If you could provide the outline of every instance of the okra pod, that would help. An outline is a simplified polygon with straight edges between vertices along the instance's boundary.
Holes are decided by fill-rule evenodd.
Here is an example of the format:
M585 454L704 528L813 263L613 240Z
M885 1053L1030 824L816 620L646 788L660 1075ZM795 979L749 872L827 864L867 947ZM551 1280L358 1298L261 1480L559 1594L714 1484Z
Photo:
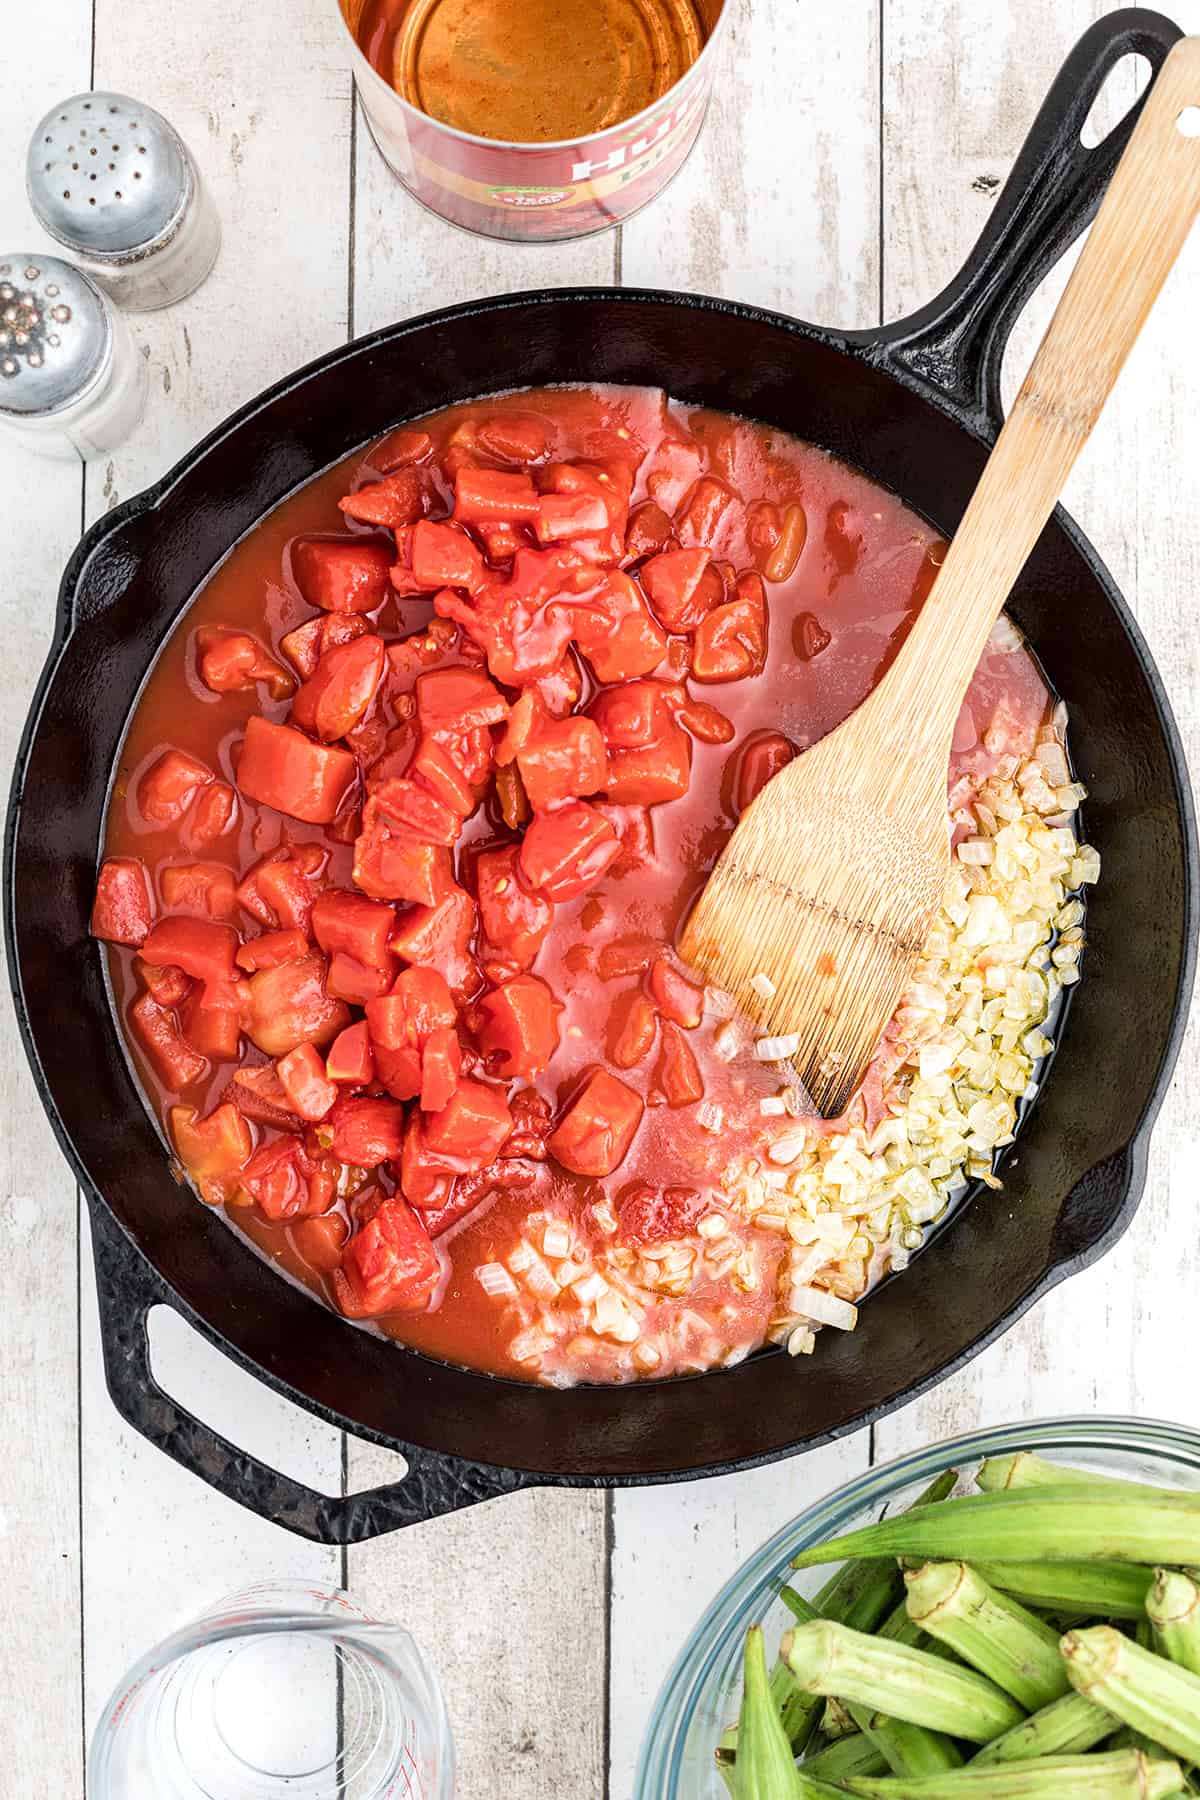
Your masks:
M835 1783L854 1775L873 1775L887 1772L890 1764L865 1734L860 1732L830 1743L806 1759L800 1767L805 1775Z
M1020 1722L1022 1711L1007 1694L976 1672L909 1647L866 1636L834 1622L824 1620L798 1627L784 1638L780 1651L803 1689L839 1698L971 1742L984 1743Z
M1175 1571L1159 1569L1146 1602L1146 1615L1153 1629L1155 1646L1161 1655L1194 1674L1200 1675L1200 1586L1191 1576Z
M748 1630L743 1659L743 1694L738 1723L734 1789L738 1800L801 1800L802 1792L791 1748L770 1689L761 1626Z
M860 1728L843 1701L836 1696L831 1696L826 1701L821 1721L820 1730L827 1739L834 1741L857 1734Z
M1029 1604L1057 1612L1077 1613L1092 1617L1137 1619L1143 1615L1151 1581L1148 1571L1134 1564L1118 1562L1003 1562L975 1561L972 1566L989 1584Z
M942 1773L962 1766L964 1759L953 1740L944 1734L892 1716L852 1705L850 1710L863 1735L883 1756L892 1774L913 1777Z
M1049 1756L1068 1756L1080 1754L1111 1738L1116 1728L1116 1721L1100 1707L1072 1690L984 1747L971 1760L972 1767L1027 1760Z
M907 1607L913 1622L932 1636L949 1645L961 1659L1003 1689L1028 1712L1036 1711L1070 1691L1056 1634L1010 1596L993 1589L973 1568L960 1562L930 1563L907 1576Z
M1130 1482L1048 1461L1031 1452L1019 1452L984 1460L975 1477L977 1486L984 1491L994 1492L1039 1486L1114 1489L1163 1492L1172 1490L1147 1489L1144 1484Z
M913 1554L930 1559L974 1561L1125 1561L1149 1566L1200 1561L1200 1497L1167 1492L1038 1487L960 1497L860 1529L803 1552L793 1561L796 1568L847 1558Z
M1177 1764L1152 1762L1139 1752L1125 1751L1092 1756L1043 1758L1033 1761L982 1767L974 1764L944 1775L916 1779L852 1777L845 1785L850 1792L876 1800L1165 1800L1182 1786L1183 1776Z
M1200 1677L1137 1645L1112 1627L1102 1626L1069 1633L1062 1639L1061 1650L1072 1686L1121 1722L1189 1763L1200 1762Z
M813 1604L818 1615L840 1621L860 1631L872 1632L894 1605L903 1599L902 1579L894 1559L888 1556L872 1563L850 1562L832 1577L819 1592ZM954 1491L959 1471L950 1469L941 1473L913 1502L914 1509L942 1502Z

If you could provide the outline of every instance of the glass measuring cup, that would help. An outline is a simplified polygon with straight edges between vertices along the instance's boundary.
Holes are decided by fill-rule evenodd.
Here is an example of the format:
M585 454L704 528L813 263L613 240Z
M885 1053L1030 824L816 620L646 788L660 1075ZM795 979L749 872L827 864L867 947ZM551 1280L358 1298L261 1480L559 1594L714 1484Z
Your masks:
M270 1583L229 1597L146 1653L118 1684L99 1721L88 1756L88 1793L92 1800L376 1800L452 1800L453 1748L442 1696L432 1669L408 1631L370 1618L344 1592L301 1583Z

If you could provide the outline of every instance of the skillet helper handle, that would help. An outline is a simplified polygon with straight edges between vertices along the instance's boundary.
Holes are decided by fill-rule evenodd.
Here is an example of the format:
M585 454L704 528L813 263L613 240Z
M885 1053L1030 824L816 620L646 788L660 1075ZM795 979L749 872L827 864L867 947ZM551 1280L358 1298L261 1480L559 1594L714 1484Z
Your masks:
M351 1495L329 1497L270 1467L217 1433L170 1397L158 1383L152 1369L147 1327L148 1315L158 1304L179 1308L169 1290L121 1230L102 1201L90 1199L90 1213L105 1373L111 1400L127 1423L182 1467L251 1512L314 1542L332 1545L356 1543L545 1481L516 1471L475 1464L404 1446L409 1471L403 1480Z
M899 709L910 736L927 731L947 744L963 697L1000 609L1035 545L1200 210L1200 48L1199 36L1181 39L1172 49L1147 98L1071 277L956 532L929 598L872 702Z
M1154 82L1182 33L1170 19L1148 9L1126 8L1107 14L1084 32L1054 80L978 240L961 271L934 301L875 335L888 365L966 413L981 436L994 437L1003 419L1000 384L1003 355L1013 325L1039 284L1091 221L1152 89L1138 100L1099 144L1089 148L1080 140L1083 127L1109 75L1122 59L1135 54L1149 61Z

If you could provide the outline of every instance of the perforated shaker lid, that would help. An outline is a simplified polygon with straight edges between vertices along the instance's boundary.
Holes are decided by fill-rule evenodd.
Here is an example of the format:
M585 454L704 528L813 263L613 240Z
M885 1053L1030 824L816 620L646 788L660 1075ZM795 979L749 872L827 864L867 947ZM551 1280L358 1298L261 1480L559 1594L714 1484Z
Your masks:
M74 96L48 111L35 130L27 154L26 177L29 200L41 225L59 242L81 254L116 256L145 248L171 229L187 202L191 181L188 156L180 137L156 110L120 93L97 91Z
M111 337L108 307L95 285L78 269L54 257L0 253L0 411L28 416L52 412L74 400L97 374L107 353Z

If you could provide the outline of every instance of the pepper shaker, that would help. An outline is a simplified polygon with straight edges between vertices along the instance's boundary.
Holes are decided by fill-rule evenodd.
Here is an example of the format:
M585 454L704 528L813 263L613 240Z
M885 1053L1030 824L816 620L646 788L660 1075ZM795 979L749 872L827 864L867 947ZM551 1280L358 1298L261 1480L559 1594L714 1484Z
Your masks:
M75 96L50 110L37 126L28 150L26 170L28 198L40 224L122 308L135 311L163 308L185 298L208 276L220 246L220 223L190 152L168 121L152 108L119 93L95 91Z
M127 437L141 417L147 390L146 365L123 318L81 270L54 257L0 254L0 428L21 438L28 448L56 458L91 457L110 452Z

